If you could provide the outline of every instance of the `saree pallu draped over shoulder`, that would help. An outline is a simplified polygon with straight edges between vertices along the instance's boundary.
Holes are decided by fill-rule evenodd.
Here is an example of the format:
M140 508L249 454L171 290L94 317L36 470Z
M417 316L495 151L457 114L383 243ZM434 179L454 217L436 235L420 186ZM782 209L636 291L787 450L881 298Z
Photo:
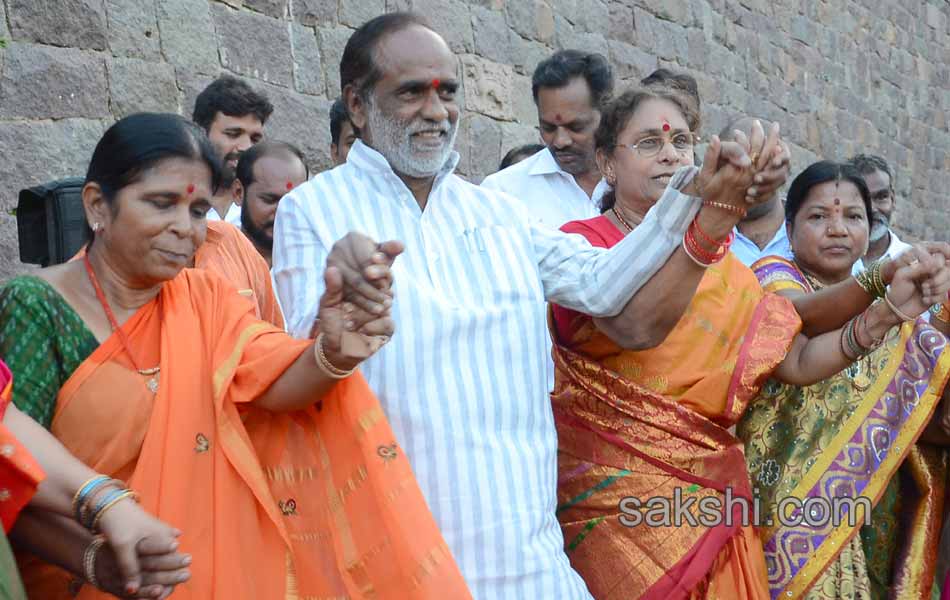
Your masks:
M618 347L586 317L576 317L568 328L563 320L554 327L556 382L552 398L559 439L559 517L571 561L597 600L637 598L663 600L691 598L765 599L768 595L763 550L754 530L743 523L752 496L741 443L728 431L769 374L784 357L801 323L788 300L763 293L751 272L731 257L706 272L688 309L665 342L650 351L631 351ZM664 511L659 503L670 504L680 497L681 510ZM557 339L564 331L573 331L571 339Z
M750 475L756 487L766 524L762 529L772 598L846 599L887 597L905 600L929 597L942 516L947 469L944 451L917 441L932 416L950 372L950 359L946 337L920 318L890 331L883 346L835 376L811 386L797 387L770 380L752 403L737 431L745 443ZM795 263L771 257L753 266L766 288L813 291Z
M144 307L123 326L144 365L160 364L158 393L149 393L144 377L133 369L115 334L107 340L73 373L60 392L51 431L79 458L98 471L123 479L139 494L143 508L183 532L180 551L192 554L191 581L177 587L173 597L216 600L360 598L469 598L464 582L429 512L409 466L374 395L358 373L340 382L310 410L273 415L250 405L310 346L253 317L251 306L215 275L188 269L163 287L158 300ZM67 598L64 575L48 565L27 565L31 598ZM86 585L78 597L84 600L110 597Z

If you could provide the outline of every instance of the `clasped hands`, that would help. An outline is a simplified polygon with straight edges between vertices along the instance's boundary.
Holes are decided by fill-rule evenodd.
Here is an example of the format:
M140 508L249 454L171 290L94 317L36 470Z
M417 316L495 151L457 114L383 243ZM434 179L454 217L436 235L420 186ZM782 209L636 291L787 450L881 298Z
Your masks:
M323 352L333 366L343 370L350 370L380 349L394 334L395 328L391 313L394 298L392 267L396 257L403 252L403 244L397 241L377 242L364 234L351 232L334 244L328 257L324 273L325 291L319 302L317 318L311 331L312 338L320 334Z

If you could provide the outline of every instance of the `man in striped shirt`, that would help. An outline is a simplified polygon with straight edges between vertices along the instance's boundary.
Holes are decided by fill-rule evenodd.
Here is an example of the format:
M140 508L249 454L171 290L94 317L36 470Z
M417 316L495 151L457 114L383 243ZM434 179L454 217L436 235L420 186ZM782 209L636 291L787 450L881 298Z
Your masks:
M310 334L323 286L321 274L326 263L340 267L355 302L359 270L365 263L352 260L353 252L371 255L376 243L349 232L361 232L373 240L402 240L406 249L393 265L395 335L390 343L362 365L362 372L381 401L402 449L406 452L429 505L476 599L590 598L585 584L570 566L556 515L557 441L541 355L547 338L544 299L623 325L634 348L659 344L687 306L703 271L688 261L666 266L702 201L678 191L692 180L696 170L682 169L674 176L666 193L627 239L609 250L591 248L585 239L534 225L522 207L504 194L473 185L452 174L459 158L452 148L459 121L457 61L442 38L411 13L392 13L372 19L353 33L341 58L341 85L349 114L361 133L343 165L320 174L287 195L279 205L275 227L274 272L289 331L300 338ZM745 191L729 186L731 168L713 172L699 174L708 195L718 202L743 203ZM730 163L747 167L749 158L734 143Z

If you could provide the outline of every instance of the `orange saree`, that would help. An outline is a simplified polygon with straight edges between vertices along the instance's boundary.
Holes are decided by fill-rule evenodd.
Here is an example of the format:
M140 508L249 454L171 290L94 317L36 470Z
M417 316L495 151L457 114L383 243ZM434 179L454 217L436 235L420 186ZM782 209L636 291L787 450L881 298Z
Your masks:
M145 385L148 377L135 372L116 334L101 344L61 387L51 430L72 453L97 471L125 480L139 494L144 508L182 531L181 551L192 554L192 580L176 588L175 598L220 600L348 598L465 598L469 594L377 401L358 373L339 383L310 410L286 414L265 413L249 405L311 344L294 339L254 316L252 306L216 275L188 269L164 286L158 298L138 311L123 327L143 364L160 365L158 392L153 395ZM32 598L67 598L65 574L45 565L24 564L24 578ZM108 597L86 585L79 596L82 600Z
M208 221L206 241L195 254L195 267L217 273L237 288L238 293L250 299L257 308L257 316L281 329L284 329L284 320L274 292L268 264L254 246L238 228L226 222L220 221Z
M782 361L801 323L790 301L762 292L754 275L730 254L720 263L708 269L683 317L661 345L648 351L626 351L597 329L592 319L560 307L552 308L556 381L552 398L559 439L558 514L572 566L582 575L595 599L636 598L654 599L699 598L766 599L769 595L762 545L753 528L745 524L739 499L752 499L741 443L729 431L769 374ZM567 224L563 230L584 235L595 245L609 247L624 237L605 217Z

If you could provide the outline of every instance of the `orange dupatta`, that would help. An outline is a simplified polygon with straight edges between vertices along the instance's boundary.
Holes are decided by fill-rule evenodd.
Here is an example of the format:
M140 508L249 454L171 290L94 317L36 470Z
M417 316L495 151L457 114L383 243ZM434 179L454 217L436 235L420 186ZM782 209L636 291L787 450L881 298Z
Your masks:
M100 472L124 479L139 493L143 508L183 531L181 551L192 554L192 580L176 588L175 597L207 600L306 599L337 597L412 598L467 597L467 591L375 397L358 374L338 383L319 403L320 408L289 414L267 414L247 404L267 389L301 353L310 349L310 342L297 340L254 318L252 306L215 275L187 269L163 287L158 299L142 308L123 326L144 364L161 366L159 392L153 396L144 385L146 378L134 371L115 334L107 340L82 364L61 389L51 430L76 456ZM32 598L67 598L63 577L49 578L54 568L45 566L24 574ZM109 597L86 585L79 597L84 600Z
M688 511L698 521L698 504L708 497L720 503L720 518L727 514L726 490L735 498L752 499L741 443L729 431L771 371L782 361L801 324L790 301L763 292L753 274L730 253L722 262L708 269L683 317L661 345L648 351L627 351L598 330L590 318L555 306L555 389L552 397L559 441L558 512L570 561L598 600L618 598L672 599L693 597L765 599L769 597L762 546L752 527L740 526L736 504L732 509L733 524L668 526L624 525L619 517L633 515L620 507L625 498L640 501L640 517L648 515L650 498L672 499L678 494L695 502ZM602 217L564 227L586 236L595 245L611 245L623 237Z

